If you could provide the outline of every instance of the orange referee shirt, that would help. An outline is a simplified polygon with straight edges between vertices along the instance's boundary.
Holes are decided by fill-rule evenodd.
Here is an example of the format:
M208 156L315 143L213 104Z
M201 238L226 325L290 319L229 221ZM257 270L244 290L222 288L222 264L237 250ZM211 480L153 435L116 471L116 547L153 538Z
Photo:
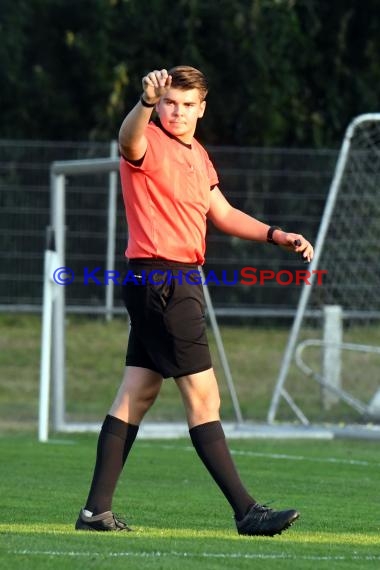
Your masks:
M148 145L147 150L141 165L136 165L121 157L120 164L120 173L129 234L126 254L127 258L162 258L179 262L203 264L205 251L206 217L210 203L210 189L218 183L218 176L204 148L194 138L191 145L187 145L165 131L159 126L151 121L146 130Z

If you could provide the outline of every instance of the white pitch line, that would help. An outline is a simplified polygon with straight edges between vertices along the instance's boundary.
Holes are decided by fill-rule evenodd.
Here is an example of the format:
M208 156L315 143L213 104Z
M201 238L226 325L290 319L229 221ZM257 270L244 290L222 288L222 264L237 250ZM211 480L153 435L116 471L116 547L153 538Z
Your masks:
M102 557L106 558L110 557L119 558L125 557L138 558L172 557L183 558L240 559L268 559L291 560L318 561L380 561L380 555L369 555L361 556L357 555L349 556L317 556L277 554L243 553L198 553L171 551L165 552L158 551L146 552L135 552L131 551L123 552L103 552L63 551L44 551L22 550L8 551L8 554L21 555L53 556L62 557L66 556L71 557Z
M379 464L369 462L365 460L343 459L332 457L323 458L319 457L311 457L299 455L278 454L249 451L231 450L231 454L235 455L256 457L273 459L297 461L305 461L321 463L341 464L348 465L363 466L367 467L370 466L379 467ZM158 446L154 444L155 448L159 447L163 449L174 449L178 451L179 447L174 445L164 444ZM186 446L182 448L186 451L194 451L193 446ZM137 444L146 447L152 447L152 444L144 442Z
M378 464L372 464L367 461L361 460L341 459L332 457L328 458L324 458L301 456L290 455L284 454L271 454L255 452L231 450L231 453L237 455L242 455L260 457L264 458L293 460L294 461L307 461L323 463L328 463L341 464L352 465L367 466L371 465L378 466Z

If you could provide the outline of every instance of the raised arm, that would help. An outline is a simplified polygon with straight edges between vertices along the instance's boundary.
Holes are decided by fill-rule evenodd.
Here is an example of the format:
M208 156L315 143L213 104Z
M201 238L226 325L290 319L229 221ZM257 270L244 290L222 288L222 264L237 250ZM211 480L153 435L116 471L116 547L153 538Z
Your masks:
M132 110L128 113L121 126L119 133L119 146L121 154L126 158L130 160L138 160L144 156L147 148L147 141L145 135L145 130L150 120L153 109L160 98L163 95L170 89L171 83L171 76L169 76L166 69L152 71L142 78L142 84L143 92L139 101Z
M226 199L216 186L211 193L211 202L208 217L217 228L225 233L244 239L261 242L266 242L268 239L268 233L270 226L233 207ZM271 235L272 242L294 252L302 254L304 260L310 262L313 257L313 246L300 234L286 232L276 228Z

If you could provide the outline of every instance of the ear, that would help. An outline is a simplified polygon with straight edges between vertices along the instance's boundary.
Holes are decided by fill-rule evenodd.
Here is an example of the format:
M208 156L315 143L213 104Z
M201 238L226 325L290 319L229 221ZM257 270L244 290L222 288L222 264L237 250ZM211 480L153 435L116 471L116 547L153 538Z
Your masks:
M202 118L205 112L206 106L206 102L205 100L201 102L200 109L198 116L198 118Z

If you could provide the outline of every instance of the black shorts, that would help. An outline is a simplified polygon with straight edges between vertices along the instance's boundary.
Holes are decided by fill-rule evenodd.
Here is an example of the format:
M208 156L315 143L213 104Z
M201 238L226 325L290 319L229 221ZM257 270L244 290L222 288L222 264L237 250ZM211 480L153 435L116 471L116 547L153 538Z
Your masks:
M212 366L206 331L205 302L198 266L162 260L139 260L129 260L123 287L123 299L131 320L131 326L126 357L126 365L147 368L158 372L165 378L172 377L176 378L206 370Z

